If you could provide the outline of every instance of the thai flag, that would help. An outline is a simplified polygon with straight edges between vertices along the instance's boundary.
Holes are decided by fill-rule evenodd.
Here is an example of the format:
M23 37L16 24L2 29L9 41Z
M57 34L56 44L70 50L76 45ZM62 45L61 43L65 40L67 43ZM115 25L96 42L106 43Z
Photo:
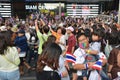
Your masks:
M67 53L66 54L66 61L69 62L75 63L76 62L76 58L73 54Z
M101 59L97 61L92 67L92 69L94 69L100 71L102 68L102 64L103 60Z

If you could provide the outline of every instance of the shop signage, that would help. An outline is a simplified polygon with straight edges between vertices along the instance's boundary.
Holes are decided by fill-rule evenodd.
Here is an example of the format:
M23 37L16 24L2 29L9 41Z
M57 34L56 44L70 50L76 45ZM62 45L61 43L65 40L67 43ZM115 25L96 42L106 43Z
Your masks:
M37 5L27 5L24 7L28 10L32 10L30 9L34 10L37 10Z
M99 14L99 4L68 4L66 5L67 13L68 15L73 16L95 16Z

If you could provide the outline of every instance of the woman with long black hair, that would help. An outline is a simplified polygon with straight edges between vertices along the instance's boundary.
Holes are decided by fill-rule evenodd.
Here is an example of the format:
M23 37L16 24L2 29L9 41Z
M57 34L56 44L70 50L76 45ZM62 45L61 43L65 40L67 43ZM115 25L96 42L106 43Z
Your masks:
M11 39L12 33L9 31L4 31L0 32L0 80L19 80L20 78L19 67L18 66L20 62L20 61L17 48L12 46Z
M57 71L59 67L59 58L62 53L62 51L58 44L54 43L49 43L51 44L47 45L46 49L45 47L44 50L43 49L42 54L39 56L37 64L37 74L36 77L37 75L37 80L61 80L60 76L57 72Z

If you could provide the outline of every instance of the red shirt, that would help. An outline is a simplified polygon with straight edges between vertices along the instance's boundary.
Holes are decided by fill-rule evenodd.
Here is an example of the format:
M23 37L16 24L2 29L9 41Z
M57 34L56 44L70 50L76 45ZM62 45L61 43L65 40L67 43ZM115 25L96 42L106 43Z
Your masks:
M67 45L68 47L67 52L72 53L72 48L75 47L76 43L76 39L74 35L73 35L69 37L68 40Z

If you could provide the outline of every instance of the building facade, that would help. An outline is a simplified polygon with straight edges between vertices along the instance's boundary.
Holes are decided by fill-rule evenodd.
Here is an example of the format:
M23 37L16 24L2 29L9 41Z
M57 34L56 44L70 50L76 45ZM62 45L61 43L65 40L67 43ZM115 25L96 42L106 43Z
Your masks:
M66 13L71 16L89 15L95 15L99 14L103 11L108 10L117 9L119 8L112 5L116 5L117 0L0 0L0 15L3 17L8 17L17 15L21 18L25 18L27 14L29 14L31 12L37 12L41 11L41 12L43 11L47 13L47 12L51 12L51 14L59 14L59 7L61 4L61 13ZM105 4L110 4L108 5ZM3 11L4 10L6 11Z

